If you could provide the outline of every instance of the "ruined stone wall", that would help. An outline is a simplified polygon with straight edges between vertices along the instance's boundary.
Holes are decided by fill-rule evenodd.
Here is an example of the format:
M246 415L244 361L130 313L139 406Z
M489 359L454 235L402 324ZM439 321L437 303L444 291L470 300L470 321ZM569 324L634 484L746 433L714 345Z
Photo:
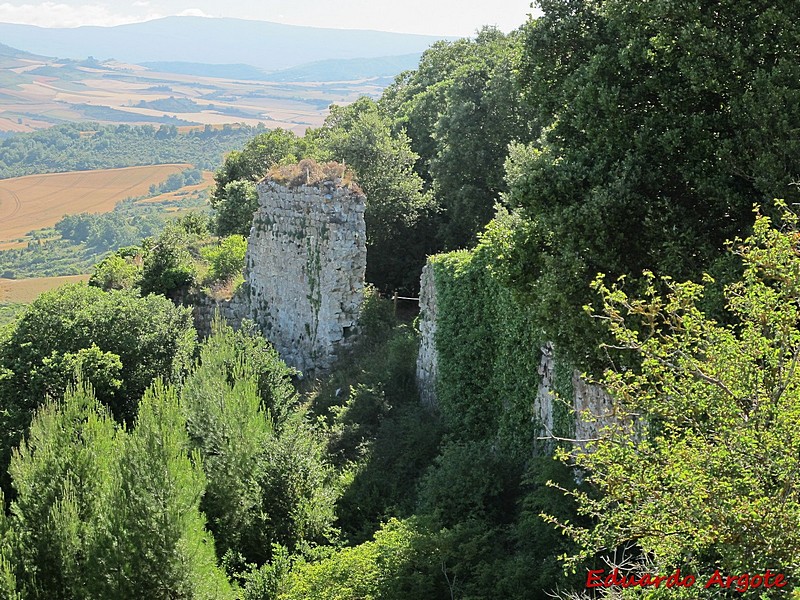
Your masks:
M266 179L258 185L259 207L254 216L246 258L245 278L249 288L250 315L287 364L304 372L329 369L341 347L349 344L354 333L362 302L366 260L365 197L359 192L332 181L325 181L315 185L290 188Z
M576 439L585 440L596 437L598 428L609 422L611 405L609 395L601 388L584 380L578 370L562 370L566 381L559 385L557 374L557 358L552 344L548 342L533 351L536 355L530 359L538 362L538 373L539 379L531 414L540 427L542 435L547 435L559 429L559 425L556 421L563 418L566 408L557 404L556 396L557 392L570 401L575 415L569 434ZM421 339L416 371L421 403L430 408L437 408L436 390L439 360L436 348L436 323L437 311L436 288L432 265L428 263L423 270L420 291L420 314L419 327ZM595 418L587 420L582 417L587 412Z
M418 387L421 401L425 406L432 408L436 406L435 388L438 370L438 357L435 346L436 322L436 302L434 272L431 264L426 264L422 270L420 298L420 314L419 325L421 337L416 370Z
M231 299L215 299L205 294L197 294L183 302L192 305L194 322L198 335L202 339L210 335L214 318L218 316L236 329L244 319L250 318L250 308L248 287L245 283Z

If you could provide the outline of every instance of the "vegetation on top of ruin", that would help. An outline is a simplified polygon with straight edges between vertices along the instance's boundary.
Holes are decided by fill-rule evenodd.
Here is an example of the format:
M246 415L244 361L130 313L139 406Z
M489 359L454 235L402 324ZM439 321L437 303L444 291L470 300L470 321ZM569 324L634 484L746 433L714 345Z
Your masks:
M272 166L265 178L290 188L296 188L304 185L319 187L323 184L329 183L339 187L348 187L354 192L363 193L355 178L353 171L344 164L336 161L318 162L311 158L305 158L294 164L277 164Z

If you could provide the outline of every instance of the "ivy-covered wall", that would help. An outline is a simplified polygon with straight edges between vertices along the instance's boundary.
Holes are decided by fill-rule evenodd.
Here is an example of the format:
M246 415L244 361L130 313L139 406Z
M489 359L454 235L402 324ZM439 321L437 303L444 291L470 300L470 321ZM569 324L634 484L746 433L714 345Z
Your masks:
M437 364L435 387L436 403L450 429L465 439L496 439L507 450L529 448L541 430L542 415L536 413L536 400L541 379L539 368L542 344L530 315L493 273L493 246L484 239L475 250L454 252L431 257L429 264L433 272L435 299L435 325L434 342Z
M495 221L475 249L437 255L430 258L422 281L420 326L422 346L419 356L418 373L421 396L426 405L437 407L451 430L464 439L491 440L505 451L530 452L540 438L551 433L560 437L574 437L576 432L589 435L595 425L580 421L578 414L585 409L592 411L602 410L606 397L603 391L583 381L575 369L557 356L557 350L545 340L527 303L507 287L497 267L502 264L504 227L512 227L511 222Z

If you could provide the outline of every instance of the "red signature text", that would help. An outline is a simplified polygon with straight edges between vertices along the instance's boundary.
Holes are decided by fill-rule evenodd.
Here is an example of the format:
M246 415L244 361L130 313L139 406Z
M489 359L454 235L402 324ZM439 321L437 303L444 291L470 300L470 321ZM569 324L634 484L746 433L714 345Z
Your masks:
M590 570L587 575L586 588L633 587L653 587L658 588L662 586L666 588L691 587L696 584L697 576L689 574L683 575L679 568L669 575L652 575L648 573L641 575L622 575L617 568L607 574L605 570ZM780 573L775 573L768 569L763 573L752 575L747 573L731 576L726 576L717 569L702 585L706 589L718 587L743 593L752 589L762 588L766 589L786 587L787 583L785 575Z

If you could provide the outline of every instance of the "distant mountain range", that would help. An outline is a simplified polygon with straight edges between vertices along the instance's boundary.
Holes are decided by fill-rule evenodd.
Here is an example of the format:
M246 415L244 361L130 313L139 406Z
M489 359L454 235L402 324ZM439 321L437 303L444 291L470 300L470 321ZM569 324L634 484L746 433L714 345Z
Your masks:
M375 78L391 78L403 71L417 68L421 56L421 52L402 55L371 58L333 59L318 61L286 69L268 73L265 79L275 82L311 82L352 81Z
M45 28L27 25L0 23L0 39L9 46L40 55L83 60L90 56L101 60L112 59L132 63L171 63L174 70L176 63L201 63L228 66L249 66L268 72L324 61L360 59L363 63L351 63L350 70L363 70L365 58L383 61L377 71L386 70L386 57L407 66L411 55L417 55L438 40L451 38L361 30L348 30L315 28L228 18L169 17L146 22L109 27ZM324 76L326 64L314 67Z
M416 69L422 53L413 53L404 55L369 58L333 59L312 62L285 69L270 72L245 64L216 64L168 61L158 62L145 62L140 64L154 71L194 76L255 81L284 82L325 82L391 79L402 71Z

